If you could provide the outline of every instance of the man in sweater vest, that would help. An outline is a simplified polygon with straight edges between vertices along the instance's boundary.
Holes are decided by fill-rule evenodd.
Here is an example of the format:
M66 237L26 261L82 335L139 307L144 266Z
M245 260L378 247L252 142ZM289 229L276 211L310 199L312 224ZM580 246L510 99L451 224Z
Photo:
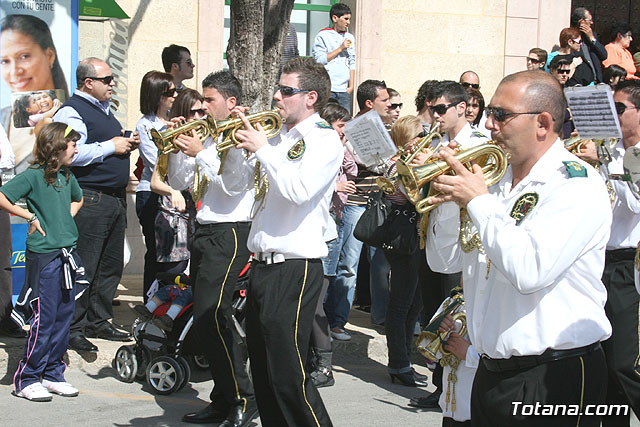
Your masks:
M84 199L87 203L80 209L75 218L79 233L77 250L85 266L87 278L92 285L76 302L75 313L70 332L69 348L79 351L97 352L98 348L87 340L85 336L125 342L130 339L130 334L116 330L109 321L113 316L112 302L123 271L124 240L126 224L126 188L129 178L130 152L138 147L139 141L137 135L127 138L123 137L122 127L109 108L109 102L115 82L109 66L99 58L89 58L80 62L76 71L78 88L54 116L54 121L65 123L82 135L77 144L79 150L72 162L72 170L83 190Z

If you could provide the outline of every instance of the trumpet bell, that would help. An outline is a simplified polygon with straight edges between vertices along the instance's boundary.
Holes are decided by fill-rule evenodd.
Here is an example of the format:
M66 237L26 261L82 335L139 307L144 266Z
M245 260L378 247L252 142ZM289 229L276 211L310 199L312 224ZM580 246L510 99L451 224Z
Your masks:
M449 165L442 159L419 166L411 166L401 159L397 163L397 172L408 198L416 207L417 212L422 213L428 212L438 205L427 203L428 198L437 195L430 186L430 182L437 177L444 174L455 174ZM482 167L485 181L488 186L495 184L503 177L507 167L507 157L503 149L492 143L484 144L456 153L455 157L471 170L471 162L474 161ZM422 195L426 192L426 196Z

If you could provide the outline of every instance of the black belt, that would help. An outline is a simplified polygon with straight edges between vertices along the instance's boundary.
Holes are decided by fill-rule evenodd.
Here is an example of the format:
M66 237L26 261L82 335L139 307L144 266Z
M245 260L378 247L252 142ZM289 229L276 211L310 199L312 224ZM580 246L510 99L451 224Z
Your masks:
M622 248L624 249L606 250L605 255L605 262L612 262L628 260L634 260L636 251L636 248Z
M196 226L198 229L209 230L222 229L236 226L237 227L250 227L252 223L248 221L238 222L222 222L202 224L196 221Z
M499 372L515 370L522 370L531 368L543 364L559 360L587 355L588 354L601 349L600 341L590 345L578 348L565 350L560 350L548 349L540 355L520 356L513 356L507 359L493 359L483 354L481 359L487 369L492 372Z

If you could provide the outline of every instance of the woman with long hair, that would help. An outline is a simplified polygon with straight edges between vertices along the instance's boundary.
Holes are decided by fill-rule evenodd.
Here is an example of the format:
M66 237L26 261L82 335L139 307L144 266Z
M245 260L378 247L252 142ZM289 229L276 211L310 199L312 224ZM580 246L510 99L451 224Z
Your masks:
M156 258L156 247L154 225L156 215L158 211L158 196L151 191L150 180L156 162L158 150L151 137L151 130L163 131L171 121L169 115L177 93L171 74L157 71L150 71L145 74L142 80L140 91L140 110L144 116L137 123L136 129L140 137L139 150L144 166L136 192L136 212L140 222L145 240L146 252L145 257L143 287L143 297L146 302L146 293L155 279L158 269Z
M414 226L415 237L413 251L408 254L396 252L389 249L383 249L391 268L390 292L385 324L388 352L388 372L393 382L397 381L401 384L412 387L426 385L426 378L417 375L410 362L410 355L414 347L413 340L414 329L422 307L421 289L418 285L419 264L424 254L419 250L418 227L419 219L414 207L396 183L396 190L393 194L384 196L392 202L391 212L400 212L400 216L405 215ZM407 152L412 150L423 130L420 119L415 116L405 116L398 119L391 128L390 135L396 146ZM400 153L389 159L389 168L385 174L388 178L396 173L396 161L400 158ZM426 153L417 153L412 164L422 164L426 159Z

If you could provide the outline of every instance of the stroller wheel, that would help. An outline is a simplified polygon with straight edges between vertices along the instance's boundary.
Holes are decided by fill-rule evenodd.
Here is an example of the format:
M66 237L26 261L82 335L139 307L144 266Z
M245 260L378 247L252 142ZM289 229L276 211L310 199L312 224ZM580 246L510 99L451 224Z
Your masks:
M209 368L209 363L207 359L204 355L193 355L192 358L194 365L198 368L202 370L208 370Z
M127 382L131 382L134 380L138 367L137 359L134 350L133 346L121 346L117 351L113 362L113 366L116 371L118 378L122 381Z
M190 380L191 373L191 369L187 360L182 356L177 356L176 359L180 364L182 368L184 373L183 380L179 386L176 391L180 391Z
M150 350L140 344L139 346L136 346L136 350L135 354L138 362L138 368L135 375L135 379L143 382L146 378L146 369L150 361L151 357Z
M147 382L156 393L164 395L173 393L179 389L184 377L184 372L180 363L170 356L160 356L151 360L146 370L146 376Z

